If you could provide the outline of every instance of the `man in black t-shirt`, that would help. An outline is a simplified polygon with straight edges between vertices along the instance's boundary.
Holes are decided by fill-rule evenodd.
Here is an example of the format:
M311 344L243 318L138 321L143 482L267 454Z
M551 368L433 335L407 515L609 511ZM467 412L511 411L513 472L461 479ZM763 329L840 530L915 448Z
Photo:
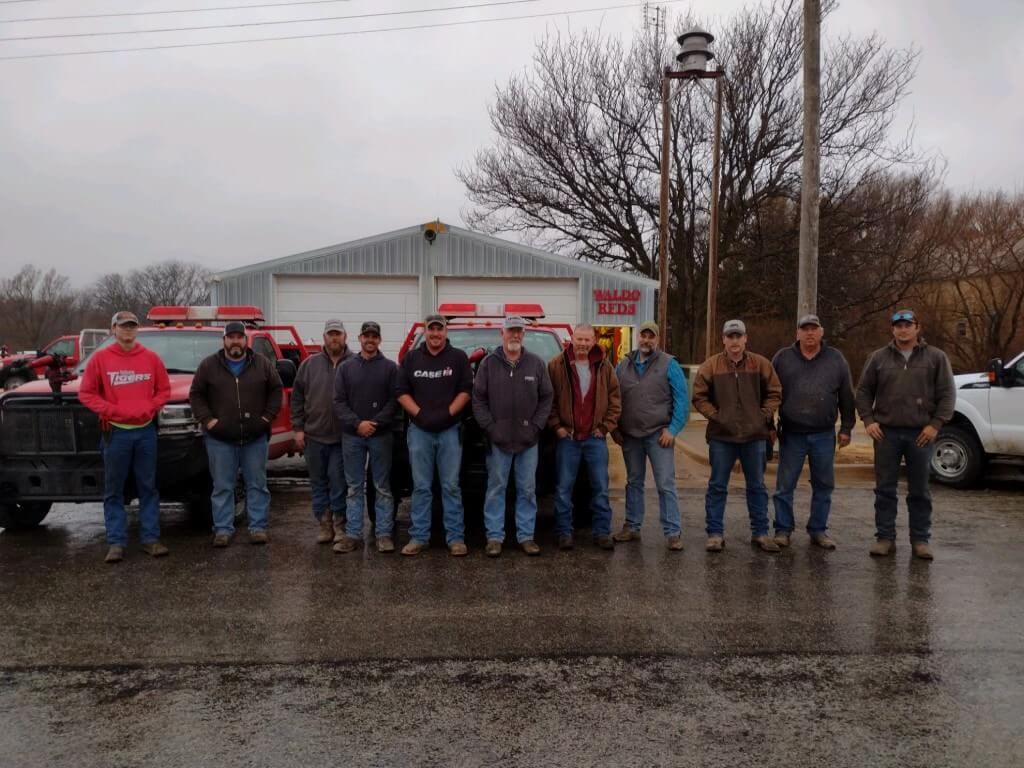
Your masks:
M407 353L401 365L398 380L398 401L410 417L407 436L413 487L411 510L410 540L402 550L404 556L418 555L429 544L432 512L432 484L435 466L440 479L447 544L451 556L463 556L468 552L464 540L464 513L459 482L461 451L458 418L469 402L473 384L472 370L466 353L452 346L447 338L447 323L443 316L434 313L425 319L425 343Z

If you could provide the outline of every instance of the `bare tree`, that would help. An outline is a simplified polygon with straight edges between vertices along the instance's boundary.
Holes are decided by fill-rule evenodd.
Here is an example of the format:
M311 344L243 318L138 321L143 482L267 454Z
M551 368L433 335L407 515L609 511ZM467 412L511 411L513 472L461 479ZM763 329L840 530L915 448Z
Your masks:
M25 265L12 277L0 281L0 306L3 316L2 332L5 343L13 347L28 347L37 348L64 330L63 321L74 308L75 296L67 277L52 269L45 272L32 265Z
M464 214L468 224L488 232L516 232L521 238L617 268L655 277L660 137L657 116L659 72L672 52L655 49L645 37L628 46L587 33L579 36L550 36L539 42L532 71L499 88L489 116L498 142L479 152L470 166L456 171L475 207ZM763 7L745 9L730 20L719 39L717 53L726 70L722 159L720 273L724 275L755 272L763 254L749 251L759 216L773 205L798 201L803 144L801 85L801 10L795 0L777 0ZM842 38L824 57L821 105L822 194L838 201L916 158L908 140L889 142L889 128L915 71L915 51L889 49L877 35L862 39ZM694 360L704 311L713 105L712 92L700 85L688 84L676 90L672 119L669 245L670 291L669 316L677 351ZM825 0L821 13L828 15L835 3ZM697 22L689 17L679 27Z
M109 273L102 276L92 285L88 292L93 305L109 314L122 309L133 311L142 318L153 305L193 305L207 303L209 296L208 282L211 272L202 265L177 261L169 261L126 273Z

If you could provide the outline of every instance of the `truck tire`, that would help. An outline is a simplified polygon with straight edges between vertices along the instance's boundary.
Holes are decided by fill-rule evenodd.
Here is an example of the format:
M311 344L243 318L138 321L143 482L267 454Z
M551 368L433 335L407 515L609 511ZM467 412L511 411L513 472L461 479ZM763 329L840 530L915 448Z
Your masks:
M982 475L985 465L985 454L977 438L968 430L955 426L948 426L943 428L937 438L931 464L931 472L934 479L940 483L954 488L965 489L976 486Z
M52 506L52 502L35 501L18 503L10 502L0 503L0 527L13 531L27 530L37 527L48 514Z

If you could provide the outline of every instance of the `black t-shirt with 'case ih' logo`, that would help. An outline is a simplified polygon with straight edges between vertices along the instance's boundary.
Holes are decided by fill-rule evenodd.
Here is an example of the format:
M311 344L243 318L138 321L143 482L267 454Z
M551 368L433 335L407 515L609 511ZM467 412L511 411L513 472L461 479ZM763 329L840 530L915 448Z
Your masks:
M466 353L446 342L446 346L436 355L429 353L425 343L407 353L400 367L397 391L398 396L411 395L422 410L412 421L419 427L430 432L441 432L455 424L458 418L449 415L448 408L458 393L471 393L473 384L472 369Z

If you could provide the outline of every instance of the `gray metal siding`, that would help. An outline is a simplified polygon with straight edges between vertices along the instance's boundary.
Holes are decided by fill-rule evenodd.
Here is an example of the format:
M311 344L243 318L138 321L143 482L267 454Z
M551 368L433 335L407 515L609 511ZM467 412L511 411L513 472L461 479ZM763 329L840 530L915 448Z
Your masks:
M648 279L577 262L488 236L452 227L429 245L423 237L421 226L335 246L226 272L214 278L211 293L213 304L254 304L263 308L269 319L274 317L273 275L280 274L389 275L419 276L422 311L427 313L434 309L435 276L470 277L527 277L578 278L580 290L581 321L626 324L638 324L654 317L655 284ZM624 316L618 321L609 316L597 317L594 289L641 290L636 316Z

